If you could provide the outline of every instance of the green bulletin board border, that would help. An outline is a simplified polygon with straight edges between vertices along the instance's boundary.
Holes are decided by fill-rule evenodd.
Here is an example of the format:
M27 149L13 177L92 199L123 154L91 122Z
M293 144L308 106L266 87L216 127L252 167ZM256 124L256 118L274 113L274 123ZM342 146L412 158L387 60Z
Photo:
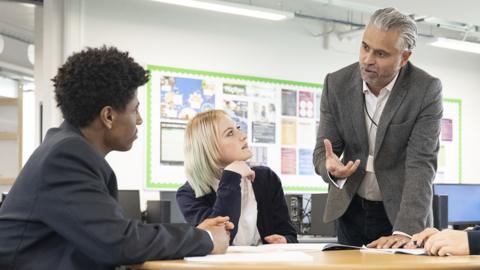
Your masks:
M320 84L285 80L268 78L252 76L231 74L226 73L214 72L199 70L186 69L171 67L162 66L148 65L147 68L150 72L155 71L171 72L187 74L188 75L195 75L211 77L228 79L232 79L257 82L287 85L291 85L305 87L316 88L320 88L324 85Z
M242 80L245 81L297 86L301 87L318 88L323 88L322 84L302 82L276 79L261 77L214 72L201 70L187 69L172 67L152 65L147 65L147 69L151 72L155 71L162 72L173 72L181 74L202 76L226 79ZM150 79L147 84L146 103L146 172L146 188L153 189L175 190L179 188L181 184L173 183L156 183L152 182L151 161L151 137L152 125L151 121L152 103L151 93L152 89ZM448 98L444 98L442 102L448 102L458 104L459 110L459 122L458 126L459 132L459 147L458 151L459 157L458 182L462 184L462 103L461 99ZM285 186L283 190L290 192L302 192L323 193L328 191L327 187L289 186Z
M255 82L295 86L313 88L323 88L322 84L302 82L269 78L252 76L240 75L224 73L199 70L187 69L172 67L152 65L147 65L147 69L151 73L155 71L160 72L174 72L180 74L202 76L224 79L243 80L241 81ZM151 159L152 155L151 148L152 125L151 121L152 105L151 90L152 92L151 80L149 80L147 84L146 92L146 168L146 188L151 189L156 189L175 190L179 188L181 184L173 183L158 183L152 182ZM328 191L326 187L293 186L283 186L284 191L293 192L299 192L324 193Z

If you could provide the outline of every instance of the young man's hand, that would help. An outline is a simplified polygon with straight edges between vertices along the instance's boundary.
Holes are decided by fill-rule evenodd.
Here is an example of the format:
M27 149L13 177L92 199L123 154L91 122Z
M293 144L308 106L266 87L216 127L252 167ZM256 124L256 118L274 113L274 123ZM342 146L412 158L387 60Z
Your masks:
M196 227L205 230L211 233L213 240L214 247L210 254L221 254L225 253L229 245L230 237L230 231L234 228L234 224L229 221L229 217L218 217L214 218L206 219Z

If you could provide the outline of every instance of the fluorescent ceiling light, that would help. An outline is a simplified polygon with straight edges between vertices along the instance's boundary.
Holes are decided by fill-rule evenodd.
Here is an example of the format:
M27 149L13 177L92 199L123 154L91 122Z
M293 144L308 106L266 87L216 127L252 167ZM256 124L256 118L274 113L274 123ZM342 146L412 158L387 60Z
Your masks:
M336 0L313 0L314 2L318 2L326 5L330 5L349 9L363 12L374 13L378 8L378 6L374 5L365 4L361 3L356 3L360 1L358 1Z
M213 0L152 0L155 1L165 3L208 10L222 12L232 14L252 17L270 20L276 20L274 21L282 20L294 17L294 13L290 12L281 11L252 6Z
M480 43L476 43L458 40L449 39L445 38L439 38L434 42L430 43L430 45L438 47L469 52L474 53L480 54Z
M25 3L20 3L20 5L21 5L28 8L35 8L36 5L35 4Z

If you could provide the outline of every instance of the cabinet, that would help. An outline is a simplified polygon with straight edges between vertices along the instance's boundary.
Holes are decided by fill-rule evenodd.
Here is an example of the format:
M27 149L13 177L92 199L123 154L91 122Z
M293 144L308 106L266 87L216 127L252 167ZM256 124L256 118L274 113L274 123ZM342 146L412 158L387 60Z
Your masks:
M16 97L8 97L0 95L0 185L12 185L22 166L22 117L22 91L17 83L15 83L16 89Z

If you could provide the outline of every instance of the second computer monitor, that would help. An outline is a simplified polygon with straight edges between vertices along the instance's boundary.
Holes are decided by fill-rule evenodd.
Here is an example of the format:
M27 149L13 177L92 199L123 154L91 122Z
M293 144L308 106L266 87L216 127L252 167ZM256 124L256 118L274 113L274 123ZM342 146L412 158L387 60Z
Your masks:
M480 224L480 184L434 184L433 188L434 192L434 195L448 195L448 223L451 225L473 225Z
M123 209L125 214L127 218L141 220L141 216L140 199L139 190L119 190L118 193L118 200Z

